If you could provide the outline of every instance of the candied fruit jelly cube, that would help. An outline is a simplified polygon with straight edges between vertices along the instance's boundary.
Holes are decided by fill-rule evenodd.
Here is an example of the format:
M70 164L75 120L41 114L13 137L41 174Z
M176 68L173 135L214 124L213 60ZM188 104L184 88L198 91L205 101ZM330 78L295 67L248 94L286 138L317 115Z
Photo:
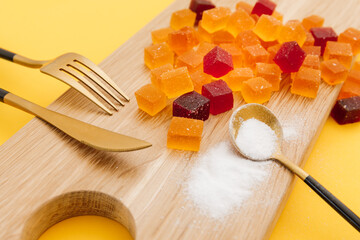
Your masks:
M232 34L225 30L220 30L211 34L211 42L217 45L221 44L222 43L231 43L235 42L235 38Z
M204 121L208 119L209 118L210 108L210 100L202 95L194 91L192 92L186 93L177 98L173 103L173 116L180 117L188 118L197 119Z
M303 46L302 48L306 54L307 55L315 55L320 56L321 54L321 47L319 46Z
M297 72L301 66L305 58L305 53L300 47L297 42L293 41L291 42L287 42L283 43L275 56L273 60L280 68L284 73L286 73Z
M298 72L295 73L292 80L291 89L291 93L311 98L315 98L317 95L321 80L321 74L320 70L318 70L306 67L301 67Z
M259 39L255 33L251 30L247 30L247 31L240 32L237 36L235 40L235 43L238 47L243 49L244 48L250 46L261 44Z
M243 51L244 55L244 61L245 65L254 69L257 62L267 62L270 54L259 44L257 45L256 45L245 47Z
M281 44L277 44L275 45L268 48L267 49L268 53L269 51L269 57L268 62L270 63L274 63L273 59L280 48L281 46Z
M302 65L302 67L308 67L314 69L320 69L320 57L317 55L313 55L309 54L308 56L307 54Z
M226 29L234 36L237 36L238 33L247 30L251 30L255 25L255 21L245 10L241 9L238 10L232 13L228 21Z
M296 41L300 47L303 45L306 39L306 32L300 21L296 20L291 20L281 27L281 28L278 35L278 39L279 43L289 42L292 41Z
M210 9L215 8L215 5L209 0L191 0L190 4L189 9L196 13L196 20L198 21L202 19L203 12Z
M302 24L307 31L308 31L312 28L317 27L322 27L325 19L320 16L316 15L312 15L307 17L302 20Z
M216 7L209 10L207 10L203 12L202 21L202 26L207 32L212 33L223 29L227 27L226 26L231 14L231 10L229 8L223 7Z
M237 47L234 43L222 43L224 44L220 44L220 47L226 51L232 56L233 64L234 68L238 67L242 67L243 65L243 54L241 49Z
M177 97L183 94L194 90L194 87L192 81L191 81L189 73L186 67L181 67L171 70L167 71L162 74L161 75L160 80L161 90L165 93L168 98L172 98Z
M332 60L327 60L322 62L321 65L321 76L324 81L328 84L331 85L335 85L344 82L346 79L348 74L348 70L336 59L330 59Z
M212 40L211 39L211 33L210 33L202 27L202 21L201 19L198 23L197 33L198 31L199 40L201 43L204 42L209 42L209 44Z
M280 89L281 73L282 73L280 68L276 64L262 63L256 63L256 65L255 76L264 78L267 81L272 85L271 90L272 91L277 91Z
M253 6L248 3L243 1L239 1L236 5L236 11L240 9L244 10L246 12L250 15L253 8Z
M344 83L339 94L338 99L341 99L356 96L360 96L360 71L354 70L350 70L350 71L348 74L347 78Z
M170 49L171 49L178 55L180 55L188 51L194 47L198 45L199 41L197 33L193 27L188 27L188 26L179 30L169 33L168 38L168 42Z
M314 38L315 39L314 46L320 46L321 48L321 56L323 55L326 45L327 41L337 41L338 37L335 31L330 27L313 27L315 28L311 28L310 31Z
M216 45L212 43L207 42L204 42L200 43L196 51L199 54L204 57L204 56L212 50Z
M264 15L261 15L254 28L253 31L260 39L267 42L271 41L275 41L277 38L282 25L280 21L272 16L263 14Z
M194 91L195 91L201 94L202 88L203 85L211 82L212 78L212 76L205 73L204 73L202 69L198 69L193 72L190 73L190 77L193 83L194 87Z
M302 47L307 46L314 46L315 39L314 38L310 32L306 32L306 38L304 44L303 43Z
M213 82L203 85L202 90L202 95L206 97L210 100L210 113L214 115L216 115L227 111L232 109L233 107L233 95L232 91L228 86L225 81L221 80L218 80Z
M193 71L198 68L202 66L203 58L203 56L199 54L193 49L192 49L178 56L175 62L175 66L176 68L183 67L185 67L184 66L188 68L189 72Z
M167 98L166 97L164 93L157 88L151 84L147 84L142 87L135 92L135 95L139 109L140 109L152 116L156 115L159 112L166 107Z
M360 96L355 96L353 97L347 98L339 100L336 102L331 112L331 115L338 124L346 124L358 122L360 121Z
M151 77L151 83L156 87L160 89L161 89L161 76L163 73L173 69L173 65L169 64L165 64L157 68L155 68L150 71Z
M242 88L241 92L245 102L248 103L257 103L261 104L266 102L270 100L271 94L271 89L272 87L270 83L263 78L261 77L255 77L243 82Z
M282 23L283 21L283 15L280 13L276 11L274 11L272 15L270 15L277 19Z
M172 13L170 21L170 27L174 29L174 30L178 30L186 26L194 26L196 17L196 13L195 13L189 9L182 9Z
M168 40L168 34L174 31L172 28L168 27L169 28L163 28L156 30L152 31L151 34L153 44L159 44L157 43L167 42Z
M169 63L173 65L174 61L174 54L166 43L158 43L160 44L155 44L144 49L144 60L145 64L148 68L153 69Z
M353 54L355 55L360 53L360 31L354 28L349 28L344 31L344 32L340 34L338 38L338 42L341 42L348 43L351 45Z
M200 144L202 136L204 122L200 120L194 119L177 117L173 117L171 121L167 136L167 147L174 149L194 151L199 151L200 148Z
M255 77L251 68L235 68L235 69L231 71L226 75L224 76L224 80L228 85L232 91L241 91L243 82L249 79Z
M276 4L273 2L269 0L258 0L255 4L252 10L251 14L255 14L259 16L263 15L261 14L272 15L276 7Z
M338 42L328 41L323 55L323 59L326 60L332 59L336 59L344 66L349 69L351 65L353 56L352 53L351 45L348 43L344 43Z
M226 51L218 46L214 47L209 53L204 56L203 63L203 71L208 74L212 75L213 77L218 78L223 76L233 69L233 65L232 56Z

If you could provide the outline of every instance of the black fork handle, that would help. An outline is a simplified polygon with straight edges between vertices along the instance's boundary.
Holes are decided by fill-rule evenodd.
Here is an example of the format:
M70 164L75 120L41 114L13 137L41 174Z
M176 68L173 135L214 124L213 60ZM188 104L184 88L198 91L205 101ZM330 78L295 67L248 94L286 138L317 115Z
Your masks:
M12 52L6 50L2 48L0 48L0 57L4 59L12 62L14 61L14 57L16 54Z

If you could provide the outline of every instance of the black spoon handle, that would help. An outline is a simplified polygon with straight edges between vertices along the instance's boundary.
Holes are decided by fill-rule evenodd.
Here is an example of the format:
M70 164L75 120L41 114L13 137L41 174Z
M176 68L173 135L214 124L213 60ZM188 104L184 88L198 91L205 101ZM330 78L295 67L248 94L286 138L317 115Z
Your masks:
M355 228L360 232L360 218L346 206L338 199L333 195L324 187L312 177L309 174L304 180L305 183L309 186L324 200L335 210L346 220Z
M0 49L0 57L2 58L13 62L14 58L14 57L16 54L1 48Z

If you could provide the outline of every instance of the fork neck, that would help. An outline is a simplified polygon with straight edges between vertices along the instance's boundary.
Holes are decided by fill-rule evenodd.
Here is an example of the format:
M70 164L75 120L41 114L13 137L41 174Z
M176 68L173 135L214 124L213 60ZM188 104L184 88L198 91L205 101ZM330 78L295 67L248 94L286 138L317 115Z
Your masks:
M40 61L31 59L9 51L4 49L0 48L0 57L6 60L22 65L27 67L36 68L41 68L44 64L48 62L49 61Z

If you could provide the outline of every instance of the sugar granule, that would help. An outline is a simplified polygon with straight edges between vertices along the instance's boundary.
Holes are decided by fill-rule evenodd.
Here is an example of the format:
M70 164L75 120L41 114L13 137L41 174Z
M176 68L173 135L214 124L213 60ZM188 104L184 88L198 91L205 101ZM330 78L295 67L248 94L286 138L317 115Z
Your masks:
M265 180L269 173L267 166L270 162L256 162L243 158L234 148L229 142L221 142L207 152L200 156L190 174L184 188L188 197L199 210L202 214L215 219L221 219L225 217L240 208L244 203L252 194L260 183Z
M240 150L248 157L252 159L259 160L264 160L269 159L276 149L277 145L277 137L274 131L266 124L254 118L252 118L243 122L240 127L236 139L236 143Z

